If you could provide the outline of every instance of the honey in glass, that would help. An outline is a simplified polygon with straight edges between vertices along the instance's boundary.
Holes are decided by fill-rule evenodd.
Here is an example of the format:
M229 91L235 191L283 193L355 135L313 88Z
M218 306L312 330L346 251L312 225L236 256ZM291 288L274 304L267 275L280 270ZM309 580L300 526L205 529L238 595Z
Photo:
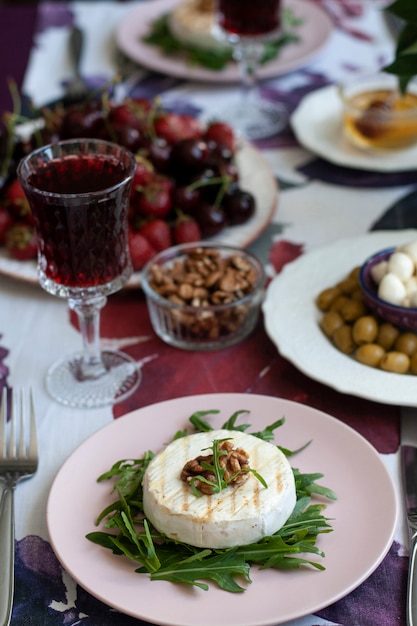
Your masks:
M357 95L347 102L344 117L344 127L347 135L353 143L361 147L384 149L397 149L410 146L417 141L417 95L408 93L403 96L396 95L394 92L379 90Z

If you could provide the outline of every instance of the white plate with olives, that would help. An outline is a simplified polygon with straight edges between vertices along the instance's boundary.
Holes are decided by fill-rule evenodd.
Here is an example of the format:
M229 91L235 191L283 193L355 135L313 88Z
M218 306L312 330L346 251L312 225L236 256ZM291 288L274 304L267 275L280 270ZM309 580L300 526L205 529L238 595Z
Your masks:
M325 289L344 279L354 267L362 265L369 256L384 248L397 247L417 238L417 230L410 229L394 231L378 231L336 241L306 254L285 266L281 273L274 278L269 285L263 307L266 331L283 356L309 377L344 393L390 405L417 406L417 380L414 375L389 372L360 363L354 357L344 354L333 345L320 328L321 313L316 304L317 297Z

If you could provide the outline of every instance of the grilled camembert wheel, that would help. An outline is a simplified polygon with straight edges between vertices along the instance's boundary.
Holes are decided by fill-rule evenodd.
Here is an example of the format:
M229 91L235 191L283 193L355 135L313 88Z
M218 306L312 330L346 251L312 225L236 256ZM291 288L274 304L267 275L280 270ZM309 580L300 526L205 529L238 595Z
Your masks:
M169 28L174 36L184 45L207 50L217 50L229 47L227 43L220 40L213 33L215 26L214 0L186 0L173 8L168 17Z
M186 436L171 443L151 461L145 473L143 487L143 505L145 515L155 528L170 538L199 547L218 549L253 543L278 531L291 514L296 502L296 496L293 472L287 458L275 445L243 432L222 429ZM245 472L245 479L229 485L219 492L197 497L184 477L183 469L199 457L212 454L213 442L228 439L236 451L244 452L248 458L248 466L263 478L266 488L253 472Z

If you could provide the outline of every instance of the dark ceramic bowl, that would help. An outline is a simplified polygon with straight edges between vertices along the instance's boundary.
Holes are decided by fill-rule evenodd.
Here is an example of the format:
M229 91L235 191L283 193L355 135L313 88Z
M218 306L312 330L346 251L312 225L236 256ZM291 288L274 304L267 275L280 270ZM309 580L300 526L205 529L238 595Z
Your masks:
M359 282L365 301L371 310L381 318L399 327L410 330L417 331L417 308L394 305L383 300L377 295L378 288L372 277L371 272L372 268L382 261L387 260L396 249L394 248L389 248L378 252L367 259L362 266L359 275Z

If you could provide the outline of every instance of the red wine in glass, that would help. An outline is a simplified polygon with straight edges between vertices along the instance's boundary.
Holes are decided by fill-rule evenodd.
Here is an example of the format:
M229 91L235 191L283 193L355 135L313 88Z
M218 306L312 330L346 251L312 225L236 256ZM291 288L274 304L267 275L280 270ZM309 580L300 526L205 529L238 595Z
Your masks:
M126 167L119 160L100 155L71 155L53 159L46 163L29 176L28 185L42 191L51 193L49 197L28 191L38 236L38 243L42 260L43 271L48 279L65 286L78 288L92 287L110 282L118 276L128 267L129 259L127 252L126 231L127 210L126 193L123 187L114 192L126 176ZM100 198L100 203L90 202L86 203L86 194L94 194L102 189L104 180L109 190L108 194ZM61 194L77 195L78 200L63 202Z
M125 353L115 350L100 350L100 311L105 306L108 295L122 288L133 272L128 249L128 210L131 184L136 165L134 156L127 150L116 144L96 139L74 139L43 146L22 159L17 168L17 175L30 203L38 238L38 273L41 286L51 294L68 299L69 308L77 313L83 341L83 350L63 358L49 368L46 378L46 386L52 397L63 404L79 408L92 408L111 405L129 396L139 385L141 376L137 361Z
M218 7L218 21L221 28L228 33L235 34L242 37L254 37L266 35L279 30L281 25L281 0L219 0Z
M215 32L219 39L228 41L233 48L233 55L239 67L241 77L242 95L240 102L236 104L229 104L224 110L215 112L221 117L232 125L238 133L251 140L255 140L273 136L279 132L285 126L288 117L285 108L282 103L265 99L257 88L257 71L263 52L263 46L264 42L280 36L281 28L281 0L217 0L216 7L216 27Z

